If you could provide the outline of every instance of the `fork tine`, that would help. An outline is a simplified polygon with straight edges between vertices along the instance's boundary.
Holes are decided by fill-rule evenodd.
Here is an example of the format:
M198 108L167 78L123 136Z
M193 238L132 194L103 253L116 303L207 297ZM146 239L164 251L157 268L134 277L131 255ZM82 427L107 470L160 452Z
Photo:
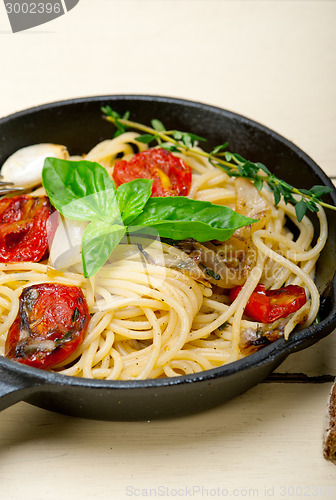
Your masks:
M6 185L13 186L14 184L13 182L5 181L0 181L0 186L4 186Z
M0 195L11 193L13 193L18 191L22 191L26 188L21 187L17 187L15 188L0 188Z

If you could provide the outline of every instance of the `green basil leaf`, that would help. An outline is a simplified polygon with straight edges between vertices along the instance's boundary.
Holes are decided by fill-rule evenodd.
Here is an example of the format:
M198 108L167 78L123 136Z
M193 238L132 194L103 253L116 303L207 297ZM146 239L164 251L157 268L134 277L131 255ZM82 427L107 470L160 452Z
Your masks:
M105 191L101 191L91 195L81 198L75 200L66 205L64 205L58 210L67 218L75 220L100 220L108 223L113 221L116 223L121 223L120 212L116 200L115 190L110 189Z
M71 161L54 158L46 158L42 174L43 185L50 200L54 207L66 217L77 220L104 220L107 222L120 217L115 196L115 186L106 169L97 163L83 160L81 161Z
M97 221L92 221L84 232L82 243L82 251L83 273L86 278L93 276L105 263L126 232L125 226L121 225L115 225Z
M116 192L116 196L123 223L128 226L142 211L151 195L151 191L153 180L145 179L135 179L135 180L122 184L118 188Z
M144 227L149 226L158 231L160 236L177 240L188 238L193 238L200 242L208 241L214 239L224 241L231 237L236 229L256 222L256 219L245 217L224 206L215 205L209 202L193 200L185 197L169 197L165 198L155 197L149 199L142 212L139 216L132 221L132 226L128 231L134 231Z

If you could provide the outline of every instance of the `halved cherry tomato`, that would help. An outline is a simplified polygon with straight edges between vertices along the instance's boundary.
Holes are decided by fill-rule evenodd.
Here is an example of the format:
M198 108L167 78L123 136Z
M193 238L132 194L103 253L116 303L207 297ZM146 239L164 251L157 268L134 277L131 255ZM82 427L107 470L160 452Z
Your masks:
M51 230L50 216L54 209L46 196L37 197L25 195L21 195L13 198L4 198L0 200L0 262L7 262L30 261L37 262L42 259L48 248L48 234Z
M122 160L118 160L115 164L113 172L113 178L117 186L131 181L138 178L153 179L152 196L186 196L190 191L192 176L191 168L181 159L175 156L168 151L161 148L156 149L149 149L143 152L138 153L128 161Z
M280 318L285 317L290 314L300 309L306 302L306 297L304 288L296 285L289 285L285 287L277 290L269 290L266 292L267 296L270 300L270 305L269 322L273 322Z
M20 305L18 314L8 333L5 346L5 356L21 363L31 366L44 369L50 368L66 360L77 348L83 342L90 318L87 304L80 287L51 283L33 285L24 289L20 297Z
M300 309L306 302L306 297L304 288L296 285L291 285L275 290L265 290L265 286L261 284L258 284L248 301L244 310L244 314L254 320L264 323L271 323L281 318L286 317L290 314ZM242 288L241 286L237 286L232 288L229 293L231 302L233 302L239 294Z

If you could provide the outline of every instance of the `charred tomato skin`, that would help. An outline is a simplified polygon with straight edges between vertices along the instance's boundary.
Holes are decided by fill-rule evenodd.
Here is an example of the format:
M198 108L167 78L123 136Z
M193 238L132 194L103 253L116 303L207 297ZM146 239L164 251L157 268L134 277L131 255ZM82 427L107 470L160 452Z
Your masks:
M88 326L90 318L88 307L82 291L79 287L52 283L47 283L30 286L24 289L20 297L19 312L8 333L5 346L5 356L15 361L38 368L47 369L65 361L79 346L83 342Z
M28 261L37 262L41 260L48 251L49 238L51 238L56 228L54 224L52 224L50 216L55 210L50 203L47 196L36 196L22 195L10 198L4 198L0 200L0 262L24 262Z
M170 152L162 148L154 148L138 153L132 157L129 161L123 160L119 160L115 163L112 176L117 187L122 184L140 178L151 179L154 181L152 187L152 196L187 196L190 190L192 177L192 172L190 166L185 163L182 159L174 155Z

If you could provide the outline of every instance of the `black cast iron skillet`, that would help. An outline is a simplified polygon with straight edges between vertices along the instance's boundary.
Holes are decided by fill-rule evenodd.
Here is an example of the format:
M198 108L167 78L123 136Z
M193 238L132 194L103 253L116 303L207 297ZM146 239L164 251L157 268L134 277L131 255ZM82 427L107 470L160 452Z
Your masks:
M258 383L273 371L289 354L310 346L333 331L336 326L336 307L335 303L336 283L335 275L336 261L336 218L334 212L328 211L329 239L317 265L316 281L322 297L320 314L321 322L301 331L294 331L287 342L282 339L243 359L228 365L196 374L167 379L136 381L102 381L69 377L28 367L0 357L0 410L22 400L46 409L80 417L108 420L142 420L178 416L200 411L222 403L242 393ZM267 165L275 174L297 187L309 188L317 183L332 187L330 180L310 158L294 145L274 132L246 118L230 112L203 104L171 98L150 96L117 96L76 99L44 105L11 115L0 120L0 165L19 148L33 144L44 142L64 144L69 148L71 154L80 154L87 151L100 141L111 137L114 131L113 126L102 119L100 109L102 105L109 104L120 113L130 110L132 119L149 124L152 118L159 118L168 128L192 132L208 139L207 149L229 140L230 149L254 161L260 161ZM325 199L330 203L336 203L335 191Z

